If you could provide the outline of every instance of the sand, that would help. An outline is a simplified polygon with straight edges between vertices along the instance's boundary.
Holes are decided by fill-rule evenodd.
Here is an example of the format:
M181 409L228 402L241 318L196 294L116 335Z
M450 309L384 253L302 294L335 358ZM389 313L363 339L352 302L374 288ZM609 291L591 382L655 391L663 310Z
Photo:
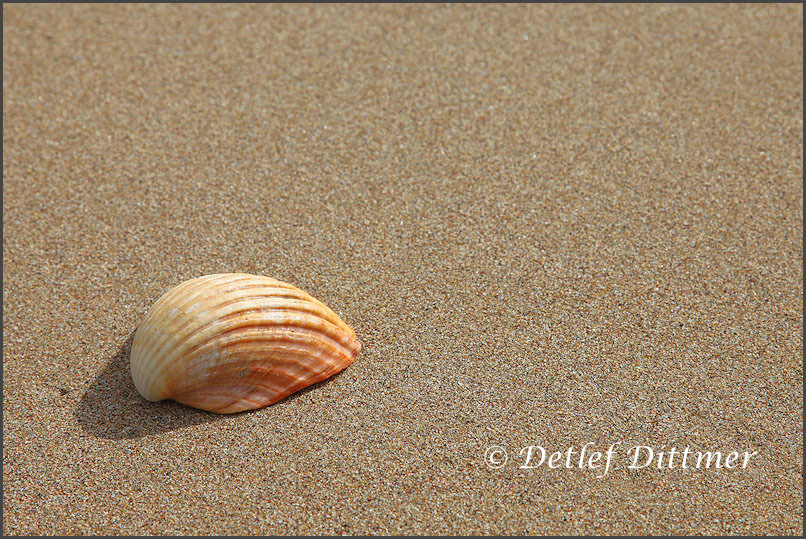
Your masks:
M795 5L622 6L530 5L443 6L3 5L3 354L3 529L6 534L140 534L802 534L803 479L802 293L803 7ZM149 306L166 290L191 277L226 271L266 274L297 285L324 301L355 328L365 348L357 361L340 375L265 409L231 416L214 416L170 402L148 403L131 383L127 355L132 334ZM758 452L745 468L628 468L625 451L636 444L666 450ZM522 468L525 446L561 451L587 444L600 452L621 441L609 474L588 467ZM507 450L508 462L494 469L486 451L495 444Z

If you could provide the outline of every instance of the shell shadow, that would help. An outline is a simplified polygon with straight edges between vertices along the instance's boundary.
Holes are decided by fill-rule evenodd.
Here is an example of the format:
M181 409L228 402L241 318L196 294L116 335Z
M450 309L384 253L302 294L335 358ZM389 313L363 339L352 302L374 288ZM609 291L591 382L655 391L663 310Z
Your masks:
M96 378L82 396L74 412L82 430L95 437L109 439L134 439L167 432L199 424L219 421L229 417L256 412L248 411L226 415L221 415L196 409L170 400L155 402L146 401L137 391L132 381L129 358L131 346L134 336L133 331L113 358L100 374ZM311 391L329 384L345 371L341 371L333 376L298 391L286 397L274 405L287 405Z
M172 401L164 401L155 403L145 400L137 391L131 379L129 360L129 355L134 335L133 331L110 362L91 384L82 396L76 408L75 415L82 430L95 437L110 439L132 439L167 432L202 423L213 422L225 418L223 416L195 409Z

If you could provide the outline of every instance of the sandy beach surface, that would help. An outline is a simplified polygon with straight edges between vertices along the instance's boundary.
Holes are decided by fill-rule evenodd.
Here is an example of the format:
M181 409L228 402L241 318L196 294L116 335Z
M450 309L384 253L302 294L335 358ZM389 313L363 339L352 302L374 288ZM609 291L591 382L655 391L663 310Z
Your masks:
M803 532L802 240L803 54L802 6L352 5L5 5L3 9L3 526L4 534L794 534ZM293 283L330 305L357 333L364 351L345 372L262 410L221 417L169 402L147 403L133 387L128 362L131 337L145 312L163 292L189 278L220 272L255 272ZM680 465L684 449L721 454L723 467ZM678 461L630 468L630 447L663 457L675 449ZM746 466L724 467L731 453L752 455ZM598 451L603 464L614 446L608 473L588 458Z

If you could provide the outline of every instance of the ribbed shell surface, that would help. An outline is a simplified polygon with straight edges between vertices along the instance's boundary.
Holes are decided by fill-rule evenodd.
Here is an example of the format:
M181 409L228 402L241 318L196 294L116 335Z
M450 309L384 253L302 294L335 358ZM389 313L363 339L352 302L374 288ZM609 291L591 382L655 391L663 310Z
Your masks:
M350 365L361 348L353 330L324 304L296 287L268 277L233 273L210 275L186 281L164 294L149 311L134 336L130 356L132 377L136 387L143 397L151 401L170 399L198 408L219 413L233 413L273 404L292 393L329 377Z

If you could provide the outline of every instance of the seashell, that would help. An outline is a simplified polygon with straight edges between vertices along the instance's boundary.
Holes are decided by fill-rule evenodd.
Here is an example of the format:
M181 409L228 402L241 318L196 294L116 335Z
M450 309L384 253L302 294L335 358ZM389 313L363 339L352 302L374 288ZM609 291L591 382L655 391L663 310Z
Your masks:
M171 399L190 406L222 414L233 413L270 405L303 388L332 376L351 364L361 348L354 331L324 304L298 288L268 277L237 273L204 276L187 281L166 292L150 309L134 336L130 356L132 378L139 393L150 402Z

